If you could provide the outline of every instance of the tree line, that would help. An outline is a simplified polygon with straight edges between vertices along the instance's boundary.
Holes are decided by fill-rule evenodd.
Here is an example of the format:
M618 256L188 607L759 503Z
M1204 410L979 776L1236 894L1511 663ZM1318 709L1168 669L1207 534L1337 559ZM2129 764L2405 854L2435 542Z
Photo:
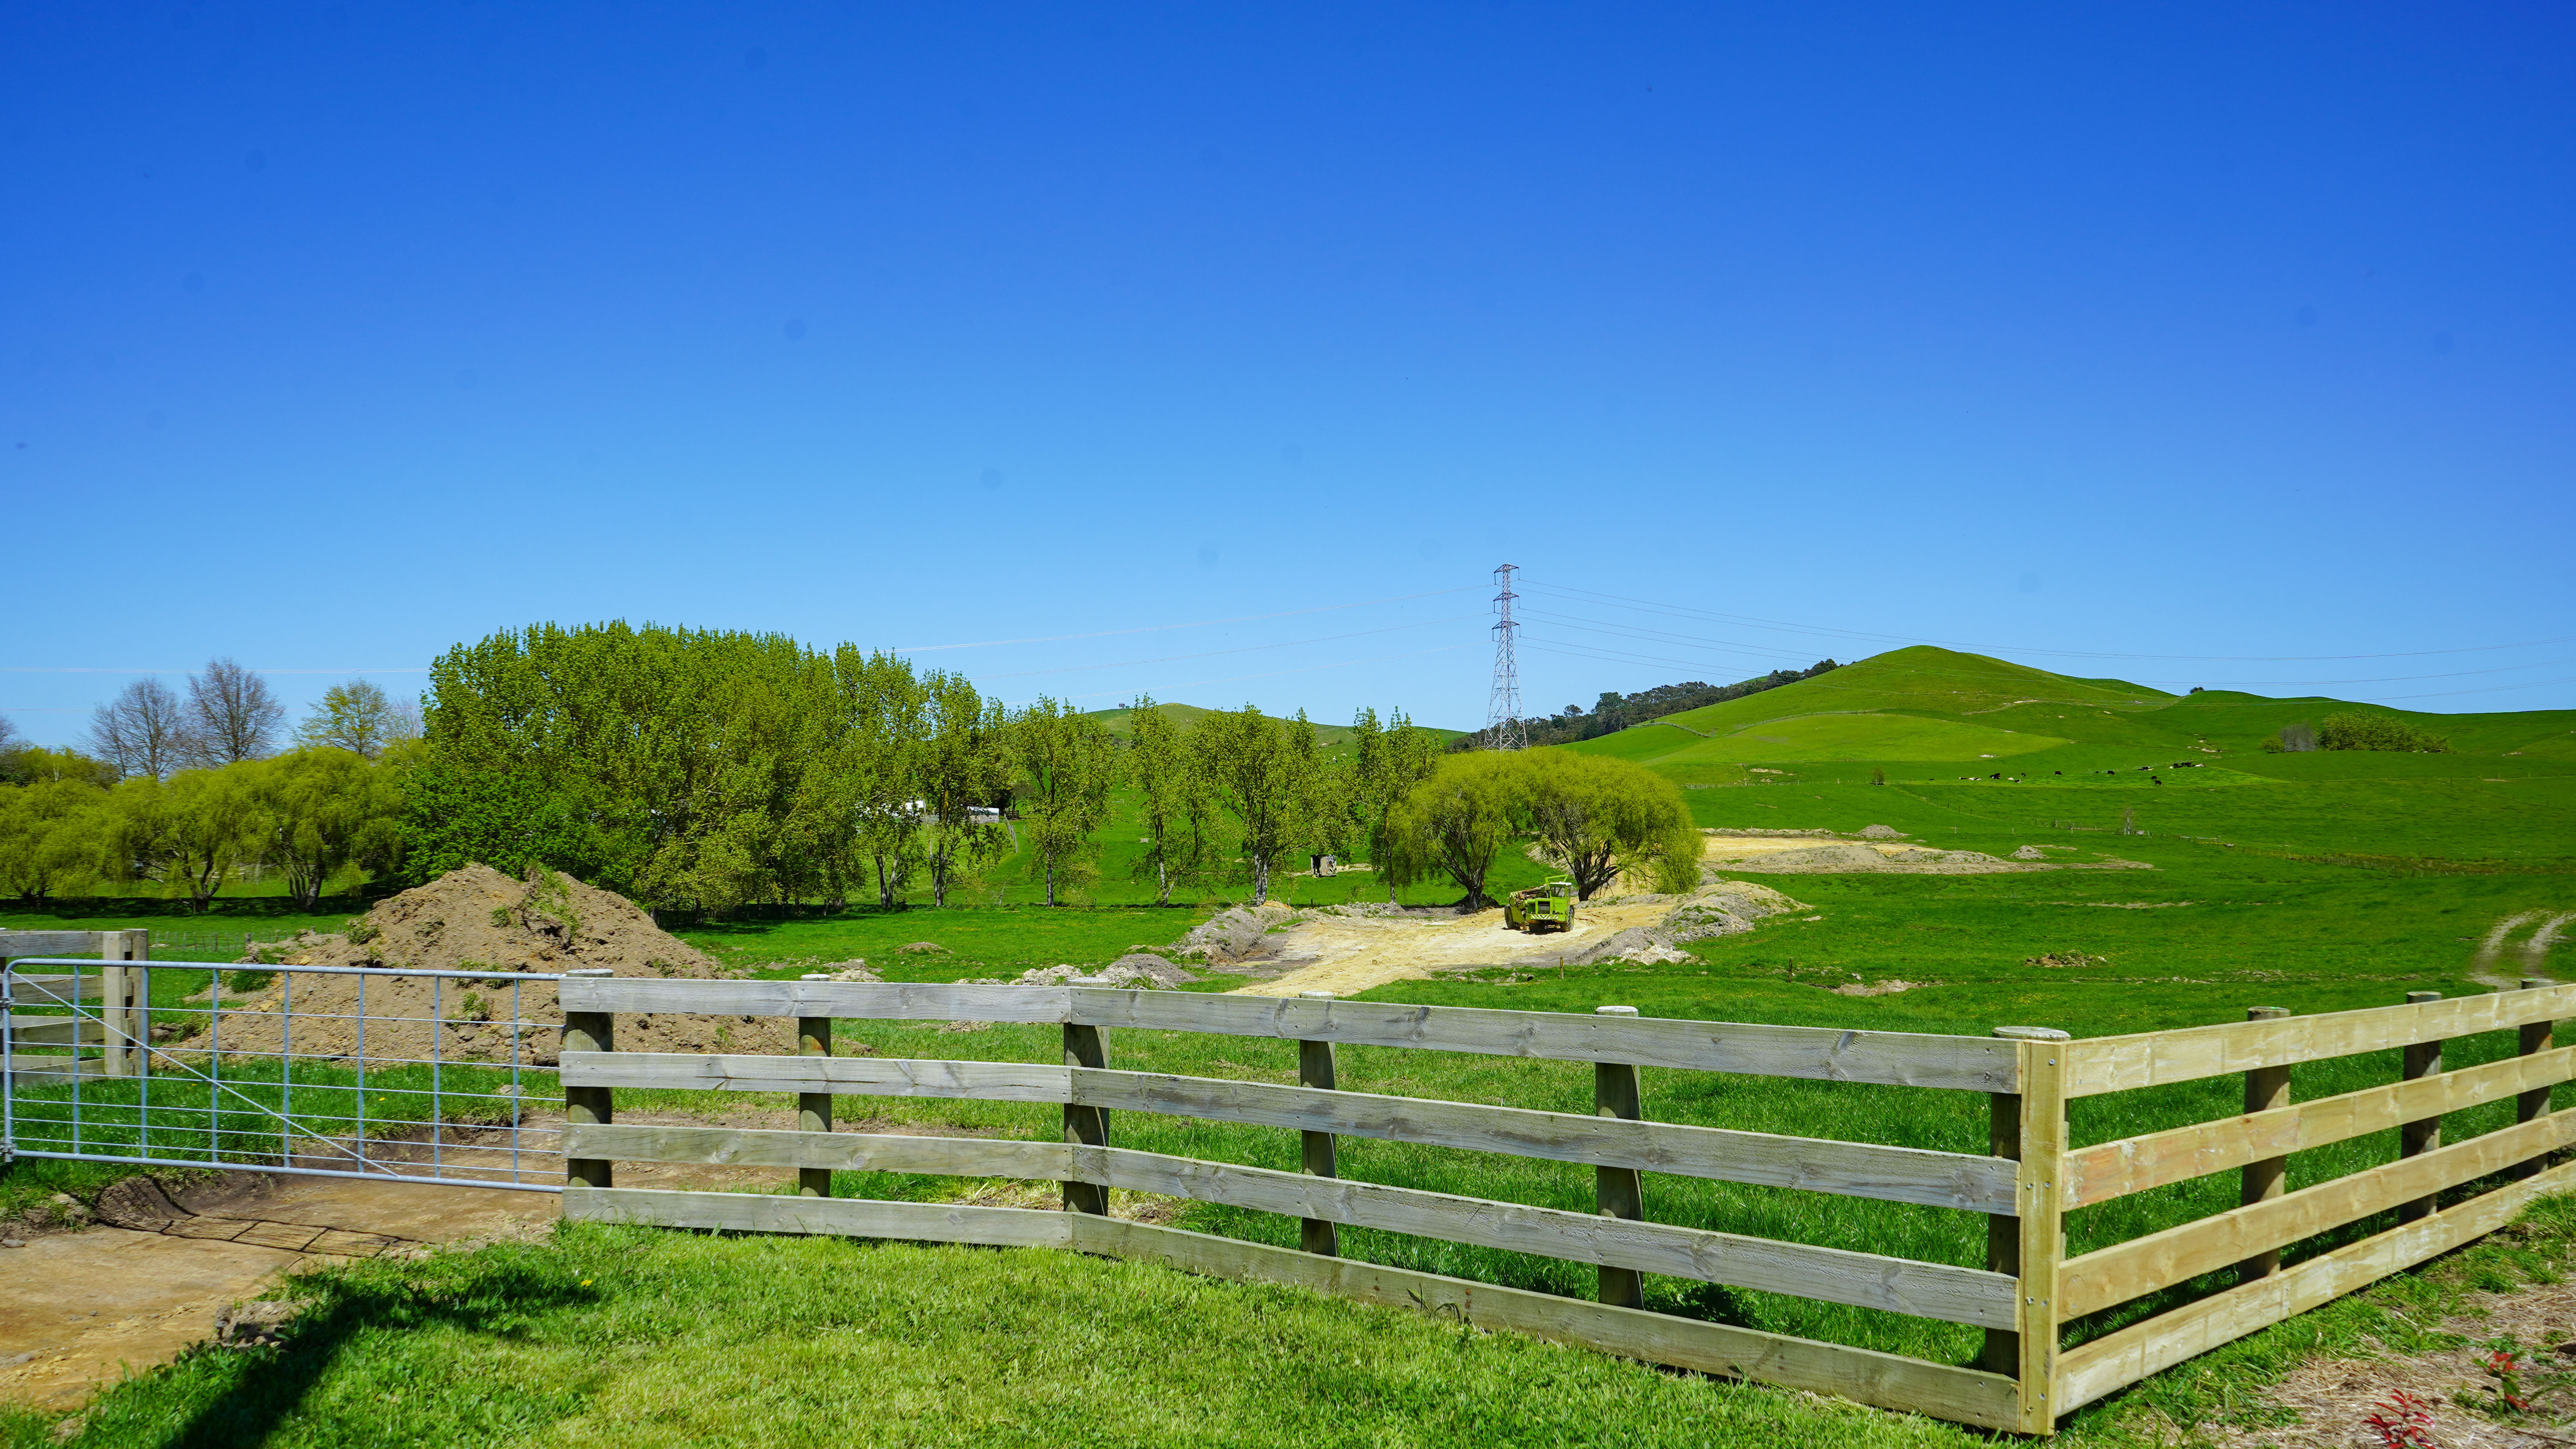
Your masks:
M330 881L350 868L388 874L400 860L402 804L396 769L388 754L400 741L382 717L393 710L380 688L362 680L334 687L278 751L285 711L258 675L221 658L190 680L185 696L150 677L131 684L95 715L83 750L32 747L0 720L0 889L31 903L82 892L100 884L150 882L201 910L222 886L248 872L276 871L297 903L311 910Z
M1402 716L1360 712L1349 748L1327 752L1303 713L1282 721L1247 706L1181 729L1147 697L1127 712L1123 739L1104 717L1047 697L1016 709L982 694L965 677L845 643L827 654L781 635L611 624L504 631L445 653L432 665L421 758L407 771L406 873L426 877L474 860L508 869L539 861L662 909L715 912L753 901L902 902L918 887L943 906L1014 855L1050 905L1096 878L1115 791L1130 788L1143 848L1135 865L1166 904L1175 885L1220 876L1246 880L1264 900L1283 861L1305 851L1351 852L1382 836L1390 802L1431 771L1441 740Z
M658 909L714 915L753 902L954 902L1012 863L1054 905L1098 879L1115 802L1137 845L1131 868L1165 905L1182 886L1241 882L1262 902L1304 855L1325 852L1377 862L1389 889L1444 875L1480 904L1495 854L1513 839L1531 841L1588 896L1630 870L1696 881L1696 845L1676 788L1636 766L1551 753L1455 755L1400 711L1359 710L1347 738L1328 748L1303 712L1281 720L1248 706L1204 715L1190 728L1144 697L1120 721L1048 698L1013 708L960 676L847 644L825 653L780 635L614 623L501 631L438 656L417 710L361 680L333 687L294 732L258 674L218 659L180 691L141 680L98 711L85 752L16 747L0 723L0 887L31 901L78 892L95 883L149 881L201 908L229 878L273 869L308 910L333 878L360 869L379 881L416 884L468 863L559 869Z
M1607 735L1646 721L1747 696L1828 673L1841 666L1830 657L1802 670L1778 670L1731 684L1713 685L1697 681L1660 686L1629 694L1604 690L1590 710L1570 703L1557 715L1531 718L1522 722L1527 741L1532 746L1575 742ZM1488 742L1481 733L1463 738L1453 748L1483 748Z

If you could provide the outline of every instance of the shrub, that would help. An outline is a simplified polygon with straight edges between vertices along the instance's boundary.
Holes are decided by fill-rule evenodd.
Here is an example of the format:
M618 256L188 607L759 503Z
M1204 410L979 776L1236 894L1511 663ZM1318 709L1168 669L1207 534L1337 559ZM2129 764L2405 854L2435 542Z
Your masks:
M2326 716L2316 738L2317 746L2327 750L2427 752L2449 752L2448 741L2414 725L2389 716L2347 710Z

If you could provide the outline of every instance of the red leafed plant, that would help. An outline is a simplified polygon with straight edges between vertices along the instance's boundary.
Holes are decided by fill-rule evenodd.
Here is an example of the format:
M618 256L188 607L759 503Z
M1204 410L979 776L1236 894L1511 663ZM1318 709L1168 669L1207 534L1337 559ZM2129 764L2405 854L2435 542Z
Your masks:
M2431 1433L2433 1418L2429 1404L2402 1389L2374 1407L2375 1412L2364 1417L2363 1424L2378 1435L2381 1443L2391 1449L2439 1449Z

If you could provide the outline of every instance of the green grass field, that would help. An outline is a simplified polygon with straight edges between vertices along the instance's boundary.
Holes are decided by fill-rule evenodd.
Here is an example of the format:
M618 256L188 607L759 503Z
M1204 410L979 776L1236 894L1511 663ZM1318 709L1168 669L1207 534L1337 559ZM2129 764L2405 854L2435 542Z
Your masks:
M1675 760L1643 752L1687 731L1648 725L1574 748L1642 759L1682 781L1696 821L1717 828L1899 828L1932 845L2000 854L2038 843L2066 862L2131 861L2146 868L1971 876L1758 876L1811 908L1691 949L1691 962L1396 983L1371 999L1577 1012L1617 1002L1651 1015L1982 1035L1998 1024L2045 1024L2092 1036L2239 1019L2254 1004L2306 1013L2396 1003L2409 991L2477 992L2480 941L2508 915L2576 910L2576 759L2550 753L2571 715L2425 717L2462 749L2453 755L2259 754L2262 734L2323 710L2071 679L1913 649L1682 718L1728 739L1776 735L1818 752ZM110 1392L74 1443L365 1443L385 1405L409 1404L438 1442L810 1443L863 1418L890 1443L1972 1443L1984 1437L1926 1421L1655 1370L1308 1295L1048 1253L696 1237L583 1228L543 1243L314 1278L315 1327L269 1357L205 1354ZM1046 911L1004 873L1005 904L714 923L683 933L721 958L775 976L861 955L898 980L946 980L1111 957L1176 937L1240 888L1195 887L1188 908L1151 908L1113 840L1086 907ZM2464 1291L2567 1272L2576 1207L2545 1206L2519 1231L2173 1370L2072 1418L2073 1443L2184 1444L2204 1425L2266 1423L2255 1388L2312 1352L2417 1344ZM1646 1113L1659 1119L1978 1152L1987 1104L1958 1093L1647 1071ZM1983 1222L1957 1213L1658 1175L1647 1194L1655 1219L1965 1265L1982 1261ZM1650 1278L1654 1308L1956 1362L1974 1353L1974 1330L1775 1295ZM1588 1112L1591 1075L1582 1066L1345 1047L1340 1080L1352 1089ZM1586 1211L1590 1173L1537 1161L1350 1139L1342 1171L1357 1178ZM1590 1269L1424 1239L1346 1230L1352 1256L1567 1294L1589 1294ZM1256 1081L1294 1080L1291 1043L1124 1031L1111 1041L1111 1065ZM1055 1061L1053 1029L844 1022L842 1040L890 1056ZM2235 1112L2238 1082L2221 1079L2076 1103L2071 1122L2079 1144ZM1119 1145L1293 1170L1294 1133L1124 1113L1111 1128ZM2067 1226L2076 1253L2235 1205L2231 1174L2078 1211ZM1053 1138L1055 1109L1004 1103L845 1098L848 1119ZM1832 758L1909 739L1986 739L2066 740L2005 758ZM836 1192L930 1200L1034 1188L928 1177L841 1174ZM2394 1053L2303 1065L2292 1082L2302 1100L2394 1079ZM2394 1157L2392 1132L2294 1155L2293 1188ZM1293 1244L1287 1220L1203 1205L1180 1209L1185 1227ZM1384 897L1366 874L1293 882L1301 902ZM2074 1325L2080 1340L2215 1285L2212 1279ZM634 1109L722 1110L743 1100L633 1093ZM2503 1106L2448 1119L2451 1142L2507 1121ZM2511 1049L2494 1034L2452 1044L2453 1067ZM1896 978L1921 984L1898 994L1850 998L1831 987ZM2388 1225L2362 1222L2290 1254L2321 1251ZM10 1430L31 1446L52 1428L30 1420Z

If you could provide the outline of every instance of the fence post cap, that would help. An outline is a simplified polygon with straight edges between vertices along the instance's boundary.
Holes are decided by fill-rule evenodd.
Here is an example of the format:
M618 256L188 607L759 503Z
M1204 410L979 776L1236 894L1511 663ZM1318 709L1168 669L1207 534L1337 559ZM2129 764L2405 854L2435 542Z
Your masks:
M1302 991L1297 994L1302 999L1314 999L1331 1000L1336 998L1336 993L1329 991Z
M805 973L800 979L807 981L828 981L834 979L830 973Z
M1638 1008L1626 1005L1605 1005L1595 1007L1595 1015L1614 1016L1638 1016Z
M2037 1026L2008 1025L1992 1028L1992 1035L1998 1038L2040 1041L2071 1041L2070 1033L2060 1029Z

